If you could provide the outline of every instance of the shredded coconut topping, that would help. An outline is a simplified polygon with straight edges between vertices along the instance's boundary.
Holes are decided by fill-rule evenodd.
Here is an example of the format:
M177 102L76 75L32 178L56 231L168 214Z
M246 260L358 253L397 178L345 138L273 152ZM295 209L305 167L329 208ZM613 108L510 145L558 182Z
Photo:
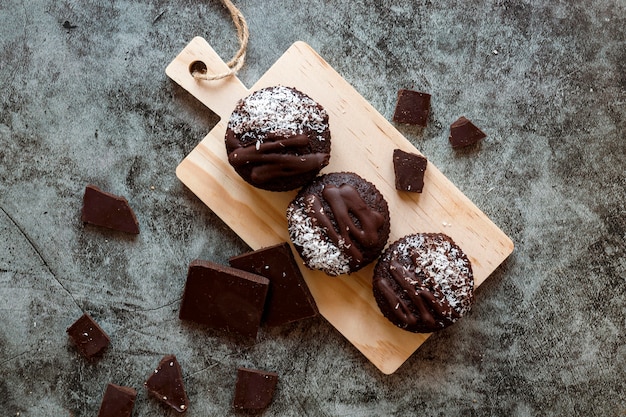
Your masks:
M308 96L294 89L282 86L275 86L262 89L255 92L240 101L231 115L228 126L236 134L241 136L241 141L256 140L256 135L264 137L269 133L273 133L288 136L300 134L306 131L314 131L319 133L318 140L323 141L321 134L328 129L327 112L312 99Z
M456 246L442 236L418 234L409 236L397 245L397 250L390 255L398 259L410 260L415 259L414 271L424 273L423 284L432 290L437 298L444 297L453 309L461 316L467 313L471 308L473 289L473 281L465 279L471 272L471 267L468 260Z
M312 219L305 211L302 207L291 205L287 211L287 217L289 221L288 228L291 239L294 244L302 248L302 255L308 267L320 270L334 276L349 272L349 260L335 244L328 239L323 229L313 223Z

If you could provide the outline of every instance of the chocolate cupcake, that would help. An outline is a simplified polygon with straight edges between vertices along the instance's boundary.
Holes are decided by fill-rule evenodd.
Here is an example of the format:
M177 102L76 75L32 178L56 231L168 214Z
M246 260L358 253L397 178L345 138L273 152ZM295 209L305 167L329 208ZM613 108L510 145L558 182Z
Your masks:
M323 271L332 276L350 273L359 270L376 259L382 251L388 239L390 228L388 205L384 198L374 185L356 174L348 172L324 174L302 189L288 207L287 212L288 228L291 240L307 267Z
M255 187L272 191L285 191L298 188L314 179L321 169L329 163L331 143L327 111L307 95L293 88L278 86L273 86L256 91L238 102L228 122L225 139L229 163L244 180Z
M389 246L381 256L374 270L373 285L374 296L379 307L384 316L397 326L412 332L425 333L441 330L455 322L470 310L474 297L474 281L470 261L464 253L449 236L439 233L423 233L410 235L400 239Z

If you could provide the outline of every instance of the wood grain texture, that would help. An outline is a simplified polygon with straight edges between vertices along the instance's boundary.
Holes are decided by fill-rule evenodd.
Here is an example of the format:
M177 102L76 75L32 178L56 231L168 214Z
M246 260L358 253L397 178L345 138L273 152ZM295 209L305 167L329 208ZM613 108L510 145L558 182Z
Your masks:
M391 217L390 243L407 234L419 232L442 232L448 234L465 251L472 263L477 287L513 252L513 242L431 163L427 165L423 194L396 192L392 158L395 147L409 152L420 153L416 148L314 51L306 43L294 43L249 91L236 77L214 82L195 81L189 72L189 65L195 60L203 60L211 72L224 72L225 64L203 38L194 38L166 69L167 75L220 116L222 120L179 165L176 172L180 180L187 186L252 248L257 249L289 240L285 210L297 192L277 193L256 189L242 180L228 163L224 143L226 124L237 100L260 88L279 84L299 89L323 105L329 113L332 145L330 163L322 172L352 171L374 183L388 201ZM413 334L395 327L381 315L372 294L371 283L373 264L354 274L335 278L300 267L323 316L379 369L386 374L394 373L427 338L429 334Z

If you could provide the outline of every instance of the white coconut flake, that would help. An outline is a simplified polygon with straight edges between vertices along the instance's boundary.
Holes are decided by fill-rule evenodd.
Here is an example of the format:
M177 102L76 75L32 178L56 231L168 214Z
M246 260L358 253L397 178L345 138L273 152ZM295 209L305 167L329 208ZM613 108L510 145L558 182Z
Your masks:
M467 282L465 278L470 272L470 266L466 257L460 256L459 250L448 241L440 237L428 237L418 234L407 237L406 241L399 244L397 250L393 256L407 260L414 254L416 263L415 267L416 271L422 271L425 276L423 284L432 289L436 293L440 293L455 310L462 316L470 310L471 304L471 295L473 291L473 284Z
M294 206L290 206L287 212L287 217L289 221L288 229L292 242L297 246L302 247L302 257L306 260L306 264L311 268L321 270L332 276L349 273L349 260L338 247L331 242L326 236L322 228L314 224L310 216L306 214L303 208Z
M312 99L303 93L299 94L293 89L282 86L276 86L258 90L240 101L229 119L228 127L241 137L242 142L246 140L247 135L265 135L272 133L288 136L311 130L319 133L318 140L322 141L325 139L320 135L328 129L327 112L323 109Z

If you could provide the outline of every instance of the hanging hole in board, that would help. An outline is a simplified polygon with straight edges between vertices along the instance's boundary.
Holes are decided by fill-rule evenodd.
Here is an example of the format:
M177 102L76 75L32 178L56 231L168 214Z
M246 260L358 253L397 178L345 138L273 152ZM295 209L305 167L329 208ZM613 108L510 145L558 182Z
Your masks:
M189 69L190 73L192 76L199 75L206 75L208 69L205 63L201 61L194 61L190 64Z

